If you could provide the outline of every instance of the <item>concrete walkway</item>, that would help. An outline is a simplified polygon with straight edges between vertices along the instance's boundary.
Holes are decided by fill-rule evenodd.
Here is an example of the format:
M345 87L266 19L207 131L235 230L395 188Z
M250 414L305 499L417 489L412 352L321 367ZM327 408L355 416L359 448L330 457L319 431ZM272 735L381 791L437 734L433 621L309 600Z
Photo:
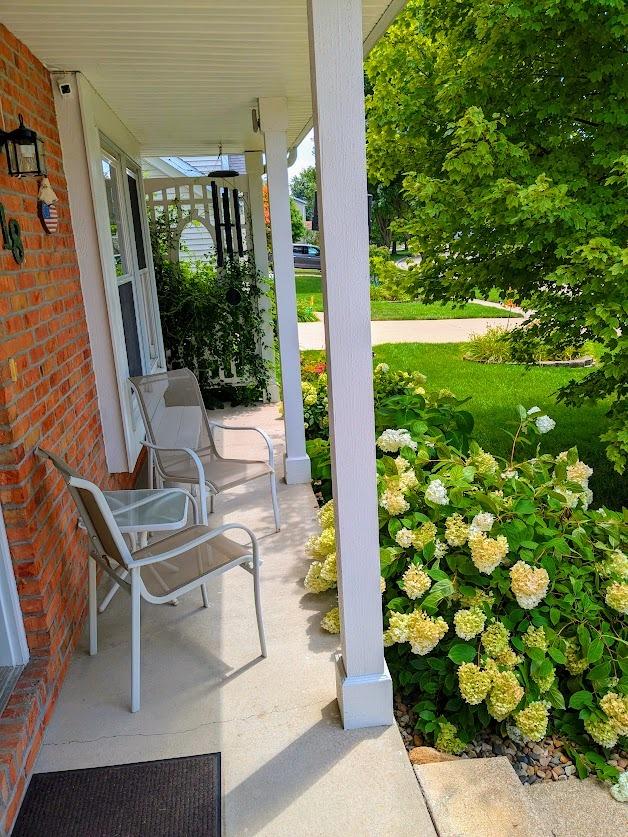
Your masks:
M371 337L373 345L388 343L455 343L468 341L472 334L480 334L493 327L511 328L525 321L519 317L507 318L485 317L487 318L473 318L430 320L371 321ZM317 350L325 348L324 320L318 322L298 324L299 344L301 350Z
M269 651L267 660L260 659L255 623L251 577L235 569L210 584L210 609L202 609L200 595L186 595L177 607L142 605L142 709L134 715L128 711L130 674L130 610L127 595L120 592L99 620L100 647L98 656L89 658L85 636L74 657L36 766L36 771L60 770L220 751L222 755L224 833L230 837L248 835L380 837L433 837L436 833L396 726L348 732L341 729L336 699L332 657L339 640L319 630L320 614L332 605L332 597L306 595L302 582L308 565L302 550L306 538L318 528L315 519L316 503L309 485L280 485L279 496L284 526L279 534L272 533L272 512L266 480L219 497L213 521L242 520L261 536L263 595ZM262 425L273 437L279 462L283 453L283 426L275 406L269 405L253 410L237 412L238 423ZM233 418L234 411L211 416Z

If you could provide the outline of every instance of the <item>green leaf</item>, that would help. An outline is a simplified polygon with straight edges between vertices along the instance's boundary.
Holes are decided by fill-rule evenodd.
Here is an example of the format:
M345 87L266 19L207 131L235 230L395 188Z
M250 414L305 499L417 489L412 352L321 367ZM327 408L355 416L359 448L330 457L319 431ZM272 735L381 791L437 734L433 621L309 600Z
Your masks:
M546 677L552 672L553 668L551 661L545 658L539 665L538 672L541 677Z
M408 605L408 600L404 597L397 597L390 600L387 604L388 609L392 611L399 611L404 609Z
M564 698L555 681L550 688L545 694L553 707L558 710L565 710L565 702Z
M559 623L561 617L560 612L558 608L552 607L550 610L550 619L551 623L555 626Z
M473 645L463 642L456 643L449 649L448 657L455 663L459 665L465 662L471 662L475 659L477 652Z
M585 690L581 690L571 695L569 702L569 708L576 709L580 709L585 706L589 707L593 707L593 696L591 692Z
M435 608L440 602L444 598L452 596L454 592L454 588L453 584L449 578L445 579L441 579L435 583L426 597L422 601L422 606L424 609L431 608Z
M543 650L539 648L533 647L526 647L525 650L526 654L535 662L541 664L545 659L545 654Z
M610 679L611 671L611 664L607 661L596 666L588 671L587 674L588 679L598 687L606 685Z
M536 511L536 507L535 503L531 500L525 499L520 499L515 503L514 508L515 513L522 515L527 515L532 514Z
M602 640L598 638L592 641L589 646L587 650L586 657L587 661L591 663L597 662L602 656L604 651L604 644Z
M555 647L549 647L548 652L549 656L557 663L563 665L566 663L566 658L564 653L559 649Z
M590 634L585 625L579 624L577 631L577 635L583 651L586 655L591 639Z

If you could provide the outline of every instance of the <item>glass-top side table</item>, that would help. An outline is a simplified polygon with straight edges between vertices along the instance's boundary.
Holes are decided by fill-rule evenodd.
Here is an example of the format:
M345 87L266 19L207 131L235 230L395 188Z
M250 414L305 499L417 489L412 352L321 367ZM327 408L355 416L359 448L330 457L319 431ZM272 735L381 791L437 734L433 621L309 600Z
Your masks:
M148 489L107 491L103 492L106 500L121 531L130 534L177 530L187 525L190 498L186 492L180 489L167 489Z
M133 551L145 545L149 533L173 531L184 528L188 522L190 501L194 502L194 518L196 523L197 513L196 505L188 492L183 489L173 488L161 489L135 489L108 491L102 492L122 533L131 536ZM103 613L121 587L114 582L98 608L98 612ZM149 571L153 572L159 580L159 574L155 568L149 567ZM128 575L127 571L122 571L119 577L124 578ZM176 605L176 599L171 603Z

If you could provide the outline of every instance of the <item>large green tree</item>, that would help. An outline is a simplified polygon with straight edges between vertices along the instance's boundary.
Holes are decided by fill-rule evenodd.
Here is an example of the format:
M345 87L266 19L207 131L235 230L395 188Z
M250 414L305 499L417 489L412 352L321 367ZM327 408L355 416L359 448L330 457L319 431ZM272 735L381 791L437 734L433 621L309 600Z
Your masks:
M301 172L293 177L290 182L290 189L292 195L306 202L306 219L312 221L314 204L314 197L316 189L316 171L315 166L309 166Z
M372 91L367 100L369 177L387 184L402 178L409 209L403 229L423 260L414 270L415 287L429 300L466 299L498 287L502 295L523 302L537 312L532 327L516 331L522 353L528 341L540 337L552 347L580 346L588 339L602 344L601 361L590 374L559 392L569 402L610 397L611 428L606 434L609 456L621 471L628 457L628 256L626 245L628 162L627 147L626 2L619 0L412 0L368 59L367 72Z

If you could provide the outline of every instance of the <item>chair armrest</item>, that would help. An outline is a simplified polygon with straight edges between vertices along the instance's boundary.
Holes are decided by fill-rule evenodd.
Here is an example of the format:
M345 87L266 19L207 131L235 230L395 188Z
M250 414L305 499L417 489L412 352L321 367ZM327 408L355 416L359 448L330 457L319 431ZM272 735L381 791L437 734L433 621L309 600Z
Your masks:
M197 471L199 491L199 497L198 508L203 517L203 522L207 523L206 514L206 495L207 493L205 472L201 461L198 455L193 449L185 447L166 447L155 445L145 440L141 443L150 450L169 452L177 452L187 454L193 461Z
M269 465L274 471L274 450L272 441L268 434L263 430L254 426L233 426L209 420L210 428L216 427L228 431L246 431L258 433L264 440L268 449L268 459Z
M175 558L211 540L227 531L236 529L244 531L248 536L251 541L252 548L251 552L254 561L258 561L258 544L256 536L249 528L242 524L234 523L229 523L218 527L210 531L203 532L196 538L187 543L180 546L163 552L155 556L133 560L133 566L140 567L158 563ZM246 556L243 556L243 560L246 560ZM154 545L158 546L159 542Z

